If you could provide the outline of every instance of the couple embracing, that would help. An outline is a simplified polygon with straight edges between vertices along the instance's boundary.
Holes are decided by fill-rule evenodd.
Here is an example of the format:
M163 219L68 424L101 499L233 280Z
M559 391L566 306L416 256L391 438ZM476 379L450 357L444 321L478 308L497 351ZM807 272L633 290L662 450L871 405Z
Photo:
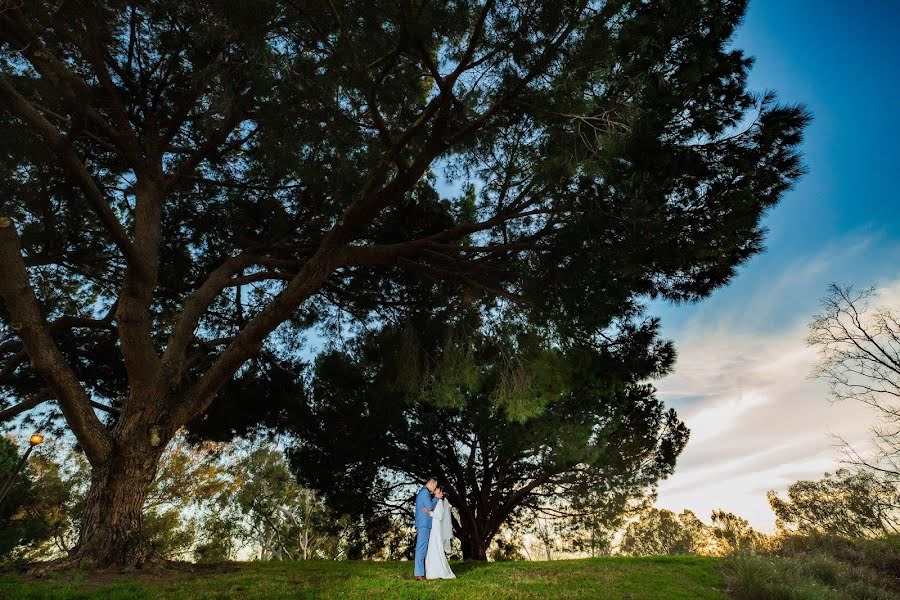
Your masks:
M417 533L414 574L417 580L432 579L452 579L456 577L450 568L445 552L449 552L452 538L452 521L449 502L446 500L443 488L433 478L428 480L416 495L415 522Z

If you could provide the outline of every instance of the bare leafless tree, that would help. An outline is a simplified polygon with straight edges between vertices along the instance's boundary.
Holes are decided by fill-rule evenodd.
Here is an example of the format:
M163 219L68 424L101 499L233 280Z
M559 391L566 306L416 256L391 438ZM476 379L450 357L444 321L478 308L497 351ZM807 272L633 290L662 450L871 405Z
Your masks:
M850 464L879 473L895 483L900 483L900 317L888 306L871 306L878 293L873 286L859 291L852 287L831 284L827 295L822 301L823 310L813 318L807 342L818 349L820 359L811 376L827 379L832 399L836 401L850 400L860 402L872 408L876 419L872 429L874 451L864 452L841 439L846 461Z

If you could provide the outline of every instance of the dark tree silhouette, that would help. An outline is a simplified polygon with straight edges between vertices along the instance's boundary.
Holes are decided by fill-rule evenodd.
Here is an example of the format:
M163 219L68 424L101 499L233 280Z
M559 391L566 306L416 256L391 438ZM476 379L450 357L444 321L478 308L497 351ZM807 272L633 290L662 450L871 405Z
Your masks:
M656 340L656 321L648 321L640 326L624 325L616 338L600 348L554 348L532 332L491 329L464 333L468 326L430 329L443 343L421 336L422 343L409 344L410 330L387 330L365 340L356 352L332 352L321 355L314 370L308 416L296 423L290 454L296 475L320 492L337 511L357 515L361 494L375 507L374 520L399 513L411 522L409 495L432 475L438 477L460 517L452 522L466 558L484 560L495 534L524 515L585 518L600 511L621 512L653 491L657 482L672 472L677 457L687 440L687 429L641 380L666 374L675 357L670 344Z
M338 327L346 318L396 320L409 309L405 289L437 285L503 298L568 338L590 338L643 295L695 301L729 280L738 265L762 248L761 217L802 172L796 149L807 117L802 109L751 96L745 85L751 61L728 43L746 7L746 1L419 1L276 2L32 0L0 3L0 385L26 409L52 399L93 467L75 561L137 565L147 558L140 540L141 510L161 452L179 429L208 413L230 381L258 372L296 371L293 352L306 327ZM281 409L277 398L261 397L256 405Z

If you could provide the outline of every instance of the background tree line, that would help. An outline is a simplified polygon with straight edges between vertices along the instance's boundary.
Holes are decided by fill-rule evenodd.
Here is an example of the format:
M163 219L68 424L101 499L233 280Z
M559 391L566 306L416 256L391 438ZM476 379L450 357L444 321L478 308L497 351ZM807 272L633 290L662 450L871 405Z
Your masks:
M298 484L283 453L265 439L243 447L195 449L181 443L166 452L146 507L142 536L157 558L206 562L234 560L376 559L395 560L410 557L414 536L407 519L393 518L386 527L372 528L365 520L335 513L315 492ZM797 481L782 496L770 491L769 501L778 521L773 536L755 531L742 517L722 510L713 512L707 524L688 509L678 514L644 504L629 511L594 512L592 519L533 515L502 527L488 549L491 560L551 560L573 556L638 555L725 555L744 552L767 554L793 536L832 536L850 539L876 539L896 535L900 526L899 491L868 473L843 469L815 481ZM49 449L35 456L0 511L0 561L43 560L66 554L77 541L78 521L82 518L88 473L84 459L67 451ZM0 476L6 476L16 456L14 444L3 437ZM462 547L455 545L457 556L462 556Z

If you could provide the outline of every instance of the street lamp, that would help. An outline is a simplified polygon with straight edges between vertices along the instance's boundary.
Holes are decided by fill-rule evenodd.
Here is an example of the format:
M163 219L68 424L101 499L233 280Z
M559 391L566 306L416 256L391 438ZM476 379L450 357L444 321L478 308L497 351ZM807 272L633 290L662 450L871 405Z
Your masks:
M12 472L3 486L2 491L0 491L0 506L11 488L14 481L26 462L33 449L44 441L44 436L40 432L36 432L29 437L29 447L19 460Z

